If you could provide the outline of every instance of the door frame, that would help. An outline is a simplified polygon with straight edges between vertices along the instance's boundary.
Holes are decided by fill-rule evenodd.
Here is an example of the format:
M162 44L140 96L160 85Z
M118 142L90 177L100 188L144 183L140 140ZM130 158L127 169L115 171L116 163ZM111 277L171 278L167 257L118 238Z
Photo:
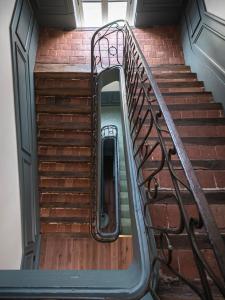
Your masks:
M84 29L89 27L84 27L84 18L82 2L96 2L101 3L102 17L102 26L108 22L108 3L111 2L123 2L127 1L126 20L131 24L129 25L133 26L137 2L137 0L74 0L75 10L75 16L77 27Z

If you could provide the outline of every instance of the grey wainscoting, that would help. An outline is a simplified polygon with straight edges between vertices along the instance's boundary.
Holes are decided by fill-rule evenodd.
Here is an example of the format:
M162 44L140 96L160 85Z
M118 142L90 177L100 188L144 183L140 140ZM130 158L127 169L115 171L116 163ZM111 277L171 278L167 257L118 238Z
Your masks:
M74 8L74 1L72 0L32 0L32 4L39 24L43 26L57 27L63 29L68 30L72 29L76 27Z
M182 9L184 4L184 0L138 0L137 3L137 8L135 18L135 26L138 27L147 27L151 26L158 25L177 24L180 20L182 13Z
M33 72L36 55L38 39L38 28L30 2L26 0L17 0L11 24L11 40L14 86L16 123L17 135L18 158L20 187L22 226L23 251L22 268L31 269L35 263L35 256L36 246L38 239L39 232L38 213L37 171L37 167L35 113L35 106L34 87Z
M225 108L225 21L207 12L205 5L204 0L189 0L184 12L182 20L182 39L184 55L186 64L190 65L193 72L197 72L198 79L204 81L207 90L212 91L215 101L222 102Z

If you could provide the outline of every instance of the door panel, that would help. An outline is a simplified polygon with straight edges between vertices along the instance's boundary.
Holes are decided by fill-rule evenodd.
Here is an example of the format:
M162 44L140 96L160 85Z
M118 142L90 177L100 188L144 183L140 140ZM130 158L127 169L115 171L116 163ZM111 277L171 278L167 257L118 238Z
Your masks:
M16 30L16 33L25 51L26 51L29 46L28 44L29 34L31 33L31 29L33 21L33 14L29 1L23 1L22 6L20 11L20 15L18 19Z
M36 139L34 100L33 70L35 61L33 49L37 48L33 46L37 41L34 15L32 9L28 0L17 0L11 26L12 53L14 81L15 103L18 155L20 184L21 202L22 228L23 242L23 253L22 268L28 269L33 268L35 261L36 244L39 232L37 206L38 197L37 186Z
M31 136L29 124L30 124L30 99L29 82L27 64L26 58L23 55L21 51L18 46L19 45L16 45L16 49L17 69L18 87L18 91L19 101L18 100L19 108L19 113L21 129L21 142L22 150L26 152L30 155L32 150L31 147Z

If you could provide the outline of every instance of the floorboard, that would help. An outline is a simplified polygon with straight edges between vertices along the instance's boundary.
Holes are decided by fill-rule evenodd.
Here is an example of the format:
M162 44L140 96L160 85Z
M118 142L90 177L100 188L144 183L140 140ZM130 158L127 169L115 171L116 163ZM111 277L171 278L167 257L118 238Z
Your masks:
M77 238L62 236L57 236L43 235L41 245L40 269L51 270L70 270L74 269L78 270L91 269L127 269L130 265L132 261L132 236L120 236L115 242L109 243L100 243L91 238Z

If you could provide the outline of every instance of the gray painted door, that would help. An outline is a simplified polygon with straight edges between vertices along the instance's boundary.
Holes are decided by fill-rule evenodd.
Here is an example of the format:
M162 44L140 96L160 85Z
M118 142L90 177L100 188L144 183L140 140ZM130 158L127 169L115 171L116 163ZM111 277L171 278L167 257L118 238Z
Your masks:
M35 142L36 138L35 121L34 98L33 91L33 75L31 71L31 66L34 60L32 57L35 47L32 46L35 41L33 36L35 28L35 22L33 12L29 1L25 0L18 0L16 4L11 26L12 55L13 61L14 86L15 98L16 125L17 129L18 158L19 164L21 203L22 225L23 251L22 268L33 268L35 257L35 245L37 238L37 214L36 161L36 149Z

